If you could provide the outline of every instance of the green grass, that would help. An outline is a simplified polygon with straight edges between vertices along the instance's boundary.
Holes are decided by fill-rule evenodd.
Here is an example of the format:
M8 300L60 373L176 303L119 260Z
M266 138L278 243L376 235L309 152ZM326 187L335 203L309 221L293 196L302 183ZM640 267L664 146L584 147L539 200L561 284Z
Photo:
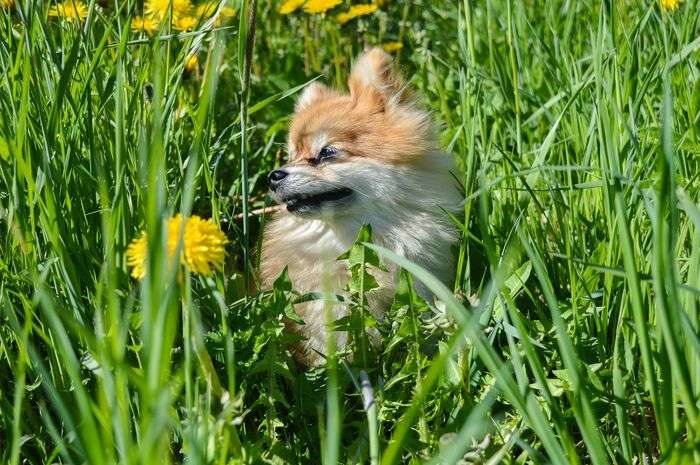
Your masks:
M130 30L130 17L143 13L141 1L91 1L87 21L66 23L47 17L49 1L17 0L18 7L0 12L0 464L246 463L489 464L688 464L700 462L700 126L700 4L687 0L671 14L654 2L384 1L378 12L337 27L333 17L348 1L324 17L298 11L282 17L277 0L234 0L237 19L182 34L165 25L156 39ZM304 371L291 360L283 321L298 298L283 275L272 290L256 291L257 260L267 204L265 173L284 162L286 128L297 90L314 78L342 87L352 59L367 45L403 42L395 56L412 86L440 124L443 144L455 157L465 196L454 288L449 289L401 257L366 242L356 244L351 317L337 324L350 327L356 339L354 362L342 354L329 357L328 367ZM167 266L162 240L152 241L147 278L140 283L129 277L124 250L141 230L163 239L162 220L178 212L214 218L230 239L225 270L210 277L179 275ZM387 318L377 322L367 315L364 293L372 284L364 268L381 260L397 262L407 270ZM428 306L412 292L412 279L421 279L442 301ZM361 343L366 325L376 326L384 341L378 349ZM191 52L200 57L197 69L183 69Z

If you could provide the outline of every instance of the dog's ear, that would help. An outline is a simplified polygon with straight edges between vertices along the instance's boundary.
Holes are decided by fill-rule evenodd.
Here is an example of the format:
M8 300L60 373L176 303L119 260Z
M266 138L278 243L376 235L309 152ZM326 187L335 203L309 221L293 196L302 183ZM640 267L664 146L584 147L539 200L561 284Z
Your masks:
M403 81L400 75L393 69L391 57L380 48L375 47L364 52L358 57L353 67L348 81L351 97L357 102L372 105L376 111L385 111L389 106L403 102L408 99Z
M334 92L324 85L318 82L312 82L304 88L295 105L295 111L298 112L306 108L313 103L318 101L325 97L329 96Z

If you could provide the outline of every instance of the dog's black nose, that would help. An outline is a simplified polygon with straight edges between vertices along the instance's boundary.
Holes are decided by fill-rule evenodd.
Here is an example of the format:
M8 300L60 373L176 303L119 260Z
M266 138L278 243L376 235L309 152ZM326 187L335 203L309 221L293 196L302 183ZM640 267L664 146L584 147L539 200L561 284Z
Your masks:
M274 191L282 180L288 175L288 172L282 169L277 169L269 173L268 177L270 188Z

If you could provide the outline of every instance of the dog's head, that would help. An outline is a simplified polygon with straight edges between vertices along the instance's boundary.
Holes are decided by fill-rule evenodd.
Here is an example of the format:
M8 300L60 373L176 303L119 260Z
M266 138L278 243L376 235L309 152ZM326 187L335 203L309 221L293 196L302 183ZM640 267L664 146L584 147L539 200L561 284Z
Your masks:
M416 184L416 180L407 178L426 153L437 148L429 114L416 107L404 87L402 78L392 69L390 56L376 48L359 55L348 80L349 94L330 89L319 83L313 83L306 87L296 105L289 132L289 164L269 174L270 187L277 201L286 205L287 210L297 215L313 217L366 216L369 212L396 202L398 198L408 195L408 184Z

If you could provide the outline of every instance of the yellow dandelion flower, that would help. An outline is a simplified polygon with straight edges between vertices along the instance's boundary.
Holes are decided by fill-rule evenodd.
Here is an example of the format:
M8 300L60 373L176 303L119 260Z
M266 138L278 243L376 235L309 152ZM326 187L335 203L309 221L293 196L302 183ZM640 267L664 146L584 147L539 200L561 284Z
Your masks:
M673 11L677 10L681 2L681 0L659 0L661 8L666 11Z
M199 63L198 56L194 54L187 57L185 62L184 69L189 72L193 71L194 70L198 67Z
M311 14L321 14L335 7L340 4L343 0L308 0L303 7L305 12Z
M147 236L144 231L139 238L133 240L128 247L126 253L127 265L132 268L131 276L137 279L141 279L145 277L146 273L147 242Z
M195 29L198 23L197 17L189 16L183 16L173 19L173 26L176 30L183 31L191 31Z
M396 52L402 49L403 47L403 43L399 42L390 42L382 44L382 48L383 48L385 52L390 53Z
M132 30L143 31L150 35L151 35L157 31L159 27L159 23L155 18L151 17L145 17L137 16L132 19L131 26Z
M279 14L286 15L291 13L297 10L301 5L305 3L306 0L287 0L282 4L278 10Z
M223 265L225 257L225 246L228 242L224 233L210 219L206 220L194 215L185 221L184 230L182 237L182 246L181 263L187 265L191 272L208 276L216 269L220 269ZM143 231L140 237L132 241L126 252L127 265L132 268L131 276L140 280L146 275L146 263L148 252L147 234ZM167 246L168 256L172 259L177 249L180 238L183 219L179 214L169 220L167 226Z
M14 0L0 0L0 7L4 8L5 9L9 9L14 7Z
M211 219L205 220L193 214L186 223L183 244L185 262L192 272L204 275L208 275L212 273L215 268L222 268L225 257L225 246L228 242L225 235ZM180 215L178 215L175 220L177 224L174 228L171 226L168 231L176 230L179 234L180 226ZM171 241L177 245L177 238L171 239L171 234L169 234L169 250Z
M48 13L49 17L59 17L69 22L84 20L87 16L88 12L88 8L83 1L75 0L66 0L50 7Z
M200 19L207 19L215 14L218 8L219 2L215 0L212 0L200 5L197 7L195 16ZM223 6L220 11L214 25L219 26L225 22L235 17L237 13L236 10L228 6Z
M144 5L147 15L161 19L167 17L172 8L172 15L173 19L188 15L192 8L191 0L147 0Z
M370 14L374 12L378 9L378 4L360 4L352 6L347 12L340 13L336 17L337 23L344 24L353 19L357 17Z

